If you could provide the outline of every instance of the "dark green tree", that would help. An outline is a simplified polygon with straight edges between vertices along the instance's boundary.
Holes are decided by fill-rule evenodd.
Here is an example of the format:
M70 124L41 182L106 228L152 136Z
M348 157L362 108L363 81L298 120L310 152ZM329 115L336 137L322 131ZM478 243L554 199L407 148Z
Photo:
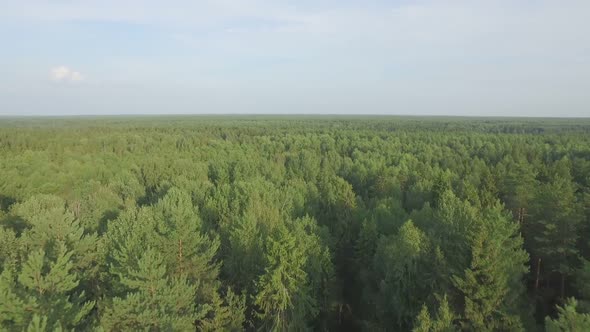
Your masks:
M573 275L578 264L579 251L577 245L581 228L582 216L580 207L576 200L574 184L566 178L556 177L550 182L541 186L536 195L534 213L534 219L532 223L532 227L527 229L527 233L532 239L531 251L533 255L533 261L539 262L541 260L541 271L545 271L545 278L550 281L551 273L557 273L559 277L559 293L562 299L566 294L566 279Z
M376 304L377 316L383 327L394 326L401 328L407 328L419 312L422 304L428 295L429 286L423 281L425 266L428 262L429 242L424 233L414 225L412 221L408 221L399 229L399 234L389 238L380 239L374 260L374 264L378 279L378 290Z
M471 254L471 261L469 267L465 269L463 274L453 276L452 281L462 297L464 308L460 319L462 327L467 330L487 331L502 330L522 330L521 309L520 303L524 290L522 282L524 276L528 271L527 263L529 258L523 247L523 241L518 232L518 225L510 220L499 208L486 211L482 220L469 235L469 242Z

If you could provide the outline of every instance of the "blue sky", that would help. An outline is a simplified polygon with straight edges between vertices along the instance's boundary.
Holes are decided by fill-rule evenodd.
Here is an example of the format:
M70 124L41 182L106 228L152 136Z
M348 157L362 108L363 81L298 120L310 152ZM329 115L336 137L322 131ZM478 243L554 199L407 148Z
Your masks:
M590 1L514 1L427 1L277 0L273 1L105 0L0 0L0 115L240 113L304 113L537 116L590 116Z

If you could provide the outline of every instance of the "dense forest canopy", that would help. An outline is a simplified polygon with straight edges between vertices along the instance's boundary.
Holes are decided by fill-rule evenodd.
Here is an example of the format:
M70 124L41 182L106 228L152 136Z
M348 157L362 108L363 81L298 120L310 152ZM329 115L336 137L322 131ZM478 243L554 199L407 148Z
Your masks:
M355 116L122 116L92 117L0 118L0 329L14 331L94 330L207 331L257 330L290 331L590 331L590 119L541 119Z

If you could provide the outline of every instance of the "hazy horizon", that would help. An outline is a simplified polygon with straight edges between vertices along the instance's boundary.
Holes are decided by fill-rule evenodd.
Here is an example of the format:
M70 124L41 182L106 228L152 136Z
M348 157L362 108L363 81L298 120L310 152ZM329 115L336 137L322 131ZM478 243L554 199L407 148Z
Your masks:
M0 36L6 45L0 55L0 116L135 115L245 115L314 115L484 116L489 117L590 117L590 21L586 18L590 8L589 1L381 1L211 1L88 1L84 2L37 0L26 1L8 0L0 4Z

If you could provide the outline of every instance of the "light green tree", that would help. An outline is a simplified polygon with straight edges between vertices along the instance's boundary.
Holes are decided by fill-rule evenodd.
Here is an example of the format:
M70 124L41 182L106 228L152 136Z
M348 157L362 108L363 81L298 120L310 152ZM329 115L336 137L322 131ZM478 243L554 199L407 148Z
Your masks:
M260 276L256 284L256 294L254 303L259 309L258 316L264 329L281 331L288 330L297 330L305 328L308 319L315 316L318 312L317 303L310 293L307 274L305 268L307 261L305 250L298 245L296 237L284 226L278 228L276 232L267 238L265 248L267 264L264 274Z
M78 276L73 270L72 251L68 251L64 245L60 245L56 253L55 259L48 258L41 249L31 252L16 275L8 269L3 271L0 277L0 326L5 329L12 330L20 330L31 325L41 324L52 329L70 329L82 326L84 320L95 305L93 301L85 301L84 292L76 293L75 289L79 282Z
M590 331L590 314L585 314L577 312L577 301L573 298L566 300L565 305L557 307L558 316L555 320L548 317L545 318L545 327L547 332L575 332Z
M126 290L123 296L118 296L108 299L101 317L101 327L107 330L168 330L181 331L196 330L197 321L204 318L208 309L207 305L196 305L195 300L198 284L190 284L185 276L175 277L169 276L162 256L155 249L148 247L136 263L132 265L122 266L117 275L120 283Z
M459 330L453 324L455 316L451 310L446 295L439 301L439 303L435 317L431 317L427 307L423 305L421 310L417 317L412 332L451 332Z

